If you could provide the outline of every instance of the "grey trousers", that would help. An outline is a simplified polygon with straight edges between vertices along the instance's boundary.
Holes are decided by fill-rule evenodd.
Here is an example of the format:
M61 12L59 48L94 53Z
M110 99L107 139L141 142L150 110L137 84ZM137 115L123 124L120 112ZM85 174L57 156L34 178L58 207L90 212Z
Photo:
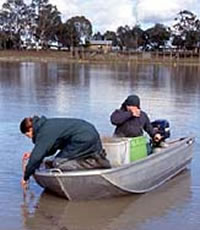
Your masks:
M72 171L79 170L98 169L106 169L111 168L110 162L105 158L107 157L100 155L102 154L94 154L86 158L76 159L68 160L68 159L56 157L53 161L46 161L45 164L46 168L58 168L63 171Z

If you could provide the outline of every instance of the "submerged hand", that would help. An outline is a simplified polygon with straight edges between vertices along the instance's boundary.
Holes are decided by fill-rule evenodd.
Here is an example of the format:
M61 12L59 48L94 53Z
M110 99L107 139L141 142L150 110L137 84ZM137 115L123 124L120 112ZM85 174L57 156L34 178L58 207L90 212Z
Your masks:
M21 185L24 190L24 191L28 189L28 181L25 181L22 177L21 184Z
M31 154L30 152L26 152L23 154L22 161L22 168L24 174L26 167L26 166Z
M25 161L23 160L28 160L30 157L31 153L29 152L25 152L23 155L22 160Z

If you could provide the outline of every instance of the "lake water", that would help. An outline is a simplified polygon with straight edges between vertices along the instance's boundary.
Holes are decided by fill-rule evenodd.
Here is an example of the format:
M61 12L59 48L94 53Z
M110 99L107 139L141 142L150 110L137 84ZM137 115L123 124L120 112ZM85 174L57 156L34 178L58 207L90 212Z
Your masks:
M166 230L170 229L183 230L198 230L200 225L200 117L200 67L188 66L142 65L118 64L101 65L95 64L72 64L38 63L25 62L21 63L12 63L0 62L0 205L1 209L0 216L0 230L90 230L110 229L117 230ZM141 98L142 109L147 112L152 120L160 118L168 119L171 126L172 138L191 134L197 136L194 151L194 157L189 169L173 179L158 189L147 194L106 200L82 202L69 202L64 199L47 194L31 179L29 192L24 196L20 183L22 172L21 158L23 152L31 150L33 146L30 140L19 133L19 123L25 116L44 115L48 117L74 117L86 119L94 124L102 136L108 136L112 135L114 128L110 123L109 116L114 109L119 108L121 103L128 95L137 93Z

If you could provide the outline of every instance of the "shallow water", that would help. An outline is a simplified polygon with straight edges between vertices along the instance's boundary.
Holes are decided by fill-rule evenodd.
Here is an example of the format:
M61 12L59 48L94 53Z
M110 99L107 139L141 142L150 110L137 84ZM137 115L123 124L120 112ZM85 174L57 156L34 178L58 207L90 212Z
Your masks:
M152 230L173 228L177 230L199 229L200 219L200 184L199 175L200 120L199 116L200 110L200 67L148 65L130 65L122 64L102 65L39 63L12 63L0 62L0 188L0 205L1 209L0 216L0 230L19 230L45 229L74 230L106 229L121 230ZM114 199L84 202L68 202L63 199L44 193L32 178L28 192L25 197L19 183L22 175L21 164L21 157L23 152L31 150L33 146L30 141L20 134L18 127L20 122L23 117L36 114L51 117L74 117L86 119L94 124L102 136L112 135L114 127L110 123L109 116L114 109L119 107L121 102L132 92L140 95L143 110L147 112L152 120L160 118L164 118L170 121L172 137L183 136L192 134L196 136L196 142L194 150L194 158L189 169L158 189L145 195L130 196Z

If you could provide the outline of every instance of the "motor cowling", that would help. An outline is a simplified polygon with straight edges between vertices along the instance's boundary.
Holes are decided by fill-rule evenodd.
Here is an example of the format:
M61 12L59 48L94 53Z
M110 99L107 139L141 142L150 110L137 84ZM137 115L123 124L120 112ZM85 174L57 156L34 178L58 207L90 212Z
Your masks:
M168 121L164 119L159 119L157 120L156 120L152 122L151 123L153 127L154 130L159 133L162 137L162 141L163 141L168 138L170 137L170 125Z

